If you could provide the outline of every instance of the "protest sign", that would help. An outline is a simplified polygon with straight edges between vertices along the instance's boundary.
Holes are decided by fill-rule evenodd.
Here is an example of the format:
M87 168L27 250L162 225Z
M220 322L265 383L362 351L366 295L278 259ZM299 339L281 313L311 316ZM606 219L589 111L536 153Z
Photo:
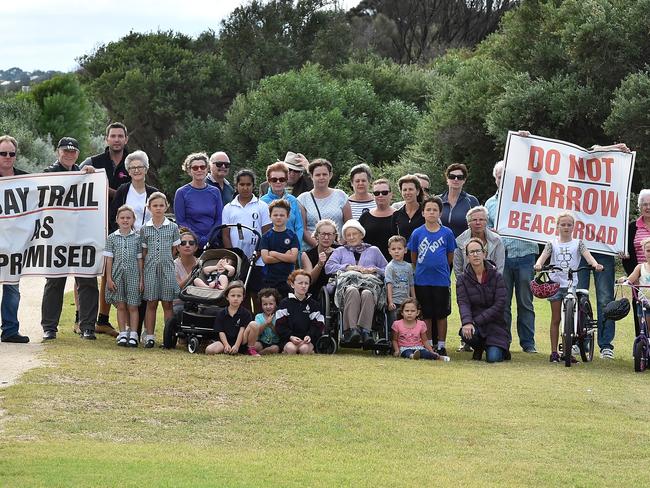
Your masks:
M501 185L499 203L497 210L496 231L503 236L518 238L543 243L553 239L557 233L555 217L564 210L572 212L576 219L574 238L582 239L590 251L613 255L621 251L627 251L627 223L629 212L629 198L636 154L619 151L591 151L570 143L532 135L525 137L511 131L508 136L504 160L505 164Z
M107 179L103 169L91 174L84 174L80 172L61 172L23 175L0 178L0 283L18 283L21 276L36 276L59 277L70 275L83 277L96 276L103 272L103 257L107 228Z

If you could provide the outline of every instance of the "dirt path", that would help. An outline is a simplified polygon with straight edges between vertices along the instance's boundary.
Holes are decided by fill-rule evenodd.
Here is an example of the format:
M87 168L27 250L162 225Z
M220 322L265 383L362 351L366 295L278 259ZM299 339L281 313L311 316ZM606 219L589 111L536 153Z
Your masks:
M42 329L40 325L41 313L40 309L45 278L33 277L22 278L20 285L21 299L19 311L20 332L30 337L30 344L22 344L0 343L0 387L5 387L14 383L21 374L30 369L42 364L39 356L43 349L42 343ZM66 292L72 289L74 280L70 277L66 283Z

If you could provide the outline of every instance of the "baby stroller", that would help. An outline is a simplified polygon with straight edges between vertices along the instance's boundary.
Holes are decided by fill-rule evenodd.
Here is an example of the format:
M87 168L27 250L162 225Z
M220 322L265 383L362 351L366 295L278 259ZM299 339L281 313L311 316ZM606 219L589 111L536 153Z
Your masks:
M196 278L206 279L202 269L206 266L215 265L219 259L230 258L235 264L235 274L230 281L241 280L246 287L251 273L252 267L259 255L259 247L261 243L261 235L257 230L241 224L224 224L215 229L215 233L225 228L236 227L241 234L244 229L251 231L256 237L257 241L255 249L251 256L246 256L240 248L226 249L216 249L208 248L203 251L186 284L180 292L179 297L184 303L184 310L176 314L165 323L163 338L163 348L174 349L179 338L184 338L187 343L187 348L190 353L196 353L203 339L218 339L214 331L214 322L217 312L228 305L223 290L194 286L193 283Z
M344 330L342 309L337 305L337 295L336 288L332 291L325 286L321 289L319 298L325 319L325 332L317 342L315 346L317 352L324 354L333 354L340 348L354 348L372 351L376 355L387 355L391 350L390 332L388 328L388 320L385 302L385 289L382 288L373 316L373 324L371 330L374 342L371 346L360 342L355 344L343 342L343 336ZM342 301L338 301L342 306Z

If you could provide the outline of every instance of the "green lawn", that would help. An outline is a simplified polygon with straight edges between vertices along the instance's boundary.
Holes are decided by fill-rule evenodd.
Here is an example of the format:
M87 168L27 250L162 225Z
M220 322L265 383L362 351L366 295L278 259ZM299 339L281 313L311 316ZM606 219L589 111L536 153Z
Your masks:
M536 301L538 355L520 353L515 340L512 362L495 365L473 362L469 353L452 353L452 363L402 360L349 351L332 356L250 358L191 355L185 351L119 349L111 338L100 336L97 342L83 342L71 333L72 309L66 306L63 331L55 342L45 346L45 367L29 371L17 385L0 391L0 406L6 411L0 441L0 486L409 486L413 485L534 486L638 486L649 481L647 407L650 396L650 376L634 373L631 357L633 329L631 316L618 325L616 359L566 367L548 362L548 303ZM450 318L449 350L456 350L458 317Z

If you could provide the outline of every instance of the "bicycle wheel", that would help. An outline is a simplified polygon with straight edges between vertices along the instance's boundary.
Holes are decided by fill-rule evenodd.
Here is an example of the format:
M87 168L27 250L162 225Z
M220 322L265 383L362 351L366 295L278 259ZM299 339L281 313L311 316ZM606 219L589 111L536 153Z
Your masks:
M580 354L583 362L591 362L593 359L595 343L595 330L592 326L594 325L591 305L587 297L583 296L580 300L579 305L579 325L578 325L580 337L578 345L580 350Z
M575 303L574 299L568 298L564 302L565 309L562 339L563 350L565 366L569 367L571 366L572 338L574 331L574 319Z
M647 347L645 341L641 340L637 340L634 344L633 350L634 362L634 366L635 372L641 372L645 371L647 364L647 358L648 352Z

